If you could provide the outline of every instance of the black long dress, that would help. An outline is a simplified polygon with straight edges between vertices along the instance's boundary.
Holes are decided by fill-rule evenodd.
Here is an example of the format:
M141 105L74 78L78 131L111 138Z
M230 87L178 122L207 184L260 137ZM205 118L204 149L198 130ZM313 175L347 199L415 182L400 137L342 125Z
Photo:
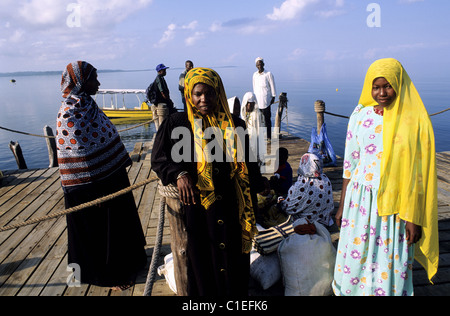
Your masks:
M146 243L133 195L131 192L107 202L67 215L68 245L68 264L75 263L79 265L81 274L81 282L101 286L108 287L124 285L134 281L136 274L147 264L147 258L144 247ZM126 169L122 168L110 176L94 183L64 188L66 209L116 192L130 185Z
M242 231L239 219L238 205L233 181L230 177L231 168L228 162L213 162L213 179L215 190L216 200L207 211L199 202L195 205L183 205L181 212L187 234L187 293L191 296L221 296L228 295L244 296L248 295L249 269L250 263L249 254L242 254ZM180 172L188 171L195 184L197 180L196 162L185 162L175 163L171 156L173 147L179 139L172 139L172 131L177 127L186 127L192 136L192 129L186 113L177 113L168 117L160 127L156 136L152 153L152 168L161 180L163 185L176 184L176 179ZM261 174L256 163L247 163L250 179L252 197L255 205L256 197L259 188ZM245 127L245 122L233 115L234 125ZM192 155L190 161L194 161ZM191 142L193 147L193 138Z

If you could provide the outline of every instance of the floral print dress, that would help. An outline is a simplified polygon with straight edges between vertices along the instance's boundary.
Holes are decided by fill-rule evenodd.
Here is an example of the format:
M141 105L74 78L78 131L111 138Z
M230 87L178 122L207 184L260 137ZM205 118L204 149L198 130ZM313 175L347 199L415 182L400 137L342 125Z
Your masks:
M378 296L405 295L413 295L412 272L412 267L414 255L414 248L407 245L405 229L405 222L396 215L378 217L377 196L380 180L380 165L383 148L383 117L375 113L373 107L365 107L358 105L349 120L344 161L344 178L350 179L345 198L335 269L334 280L332 285L335 295Z

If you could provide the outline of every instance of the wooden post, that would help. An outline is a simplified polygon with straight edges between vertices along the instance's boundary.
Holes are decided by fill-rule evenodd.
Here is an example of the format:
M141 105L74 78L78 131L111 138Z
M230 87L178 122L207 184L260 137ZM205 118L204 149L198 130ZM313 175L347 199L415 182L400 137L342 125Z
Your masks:
M317 100L314 105L314 107L317 117L317 135L320 135L321 129L324 123L324 122L325 102L321 100Z
M15 142L11 141L9 145L10 148L14 155L19 169L28 169L20 146L18 142Z
M279 97L279 102L275 120L275 124L274 126L278 132L278 137L281 137L281 124L284 107L285 108L287 109L287 101L288 103L287 94L288 93L282 92Z
M48 150L49 158L49 168L58 167L57 154L56 143L56 139L52 137L54 136L52 128L46 125L44 128L44 132L45 136L49 136L46 140Z

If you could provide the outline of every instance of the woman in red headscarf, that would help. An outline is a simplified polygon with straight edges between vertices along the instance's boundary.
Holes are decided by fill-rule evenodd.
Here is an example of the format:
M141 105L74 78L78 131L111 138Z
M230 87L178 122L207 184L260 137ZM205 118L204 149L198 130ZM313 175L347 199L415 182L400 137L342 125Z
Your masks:
M79 61L68 65L63 73L61 87L64 99L57 117L57 149L62 187L64 191L66 209L70 208L116 192L130 186L129 180L125 168L131 164L130 158L114 125L98 107L91 95L95 95L100 85L95 68L87 62ZM81 275L81 282L120 289L128 288L134 281L135 274L145 266L147 260L145 250L145 239L132 193L128 193L107 202L67 215L68 247L68 264L78 264Z

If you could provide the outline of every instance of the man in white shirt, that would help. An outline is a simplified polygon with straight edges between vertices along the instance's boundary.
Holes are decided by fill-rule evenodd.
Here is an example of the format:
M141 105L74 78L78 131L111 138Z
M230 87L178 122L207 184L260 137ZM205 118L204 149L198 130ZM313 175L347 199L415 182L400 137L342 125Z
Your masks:
M262 113L265 119L265 125L267 129L267 135L268 139L271 139L271 131L272 127L271 118L271 105L275 102L276 92L274 78L271 72L265 71L264 66L264 61L262 57L258 57L255 61L258 71L254 73L253 78L253 91L256 97L257 101L258 107Z

